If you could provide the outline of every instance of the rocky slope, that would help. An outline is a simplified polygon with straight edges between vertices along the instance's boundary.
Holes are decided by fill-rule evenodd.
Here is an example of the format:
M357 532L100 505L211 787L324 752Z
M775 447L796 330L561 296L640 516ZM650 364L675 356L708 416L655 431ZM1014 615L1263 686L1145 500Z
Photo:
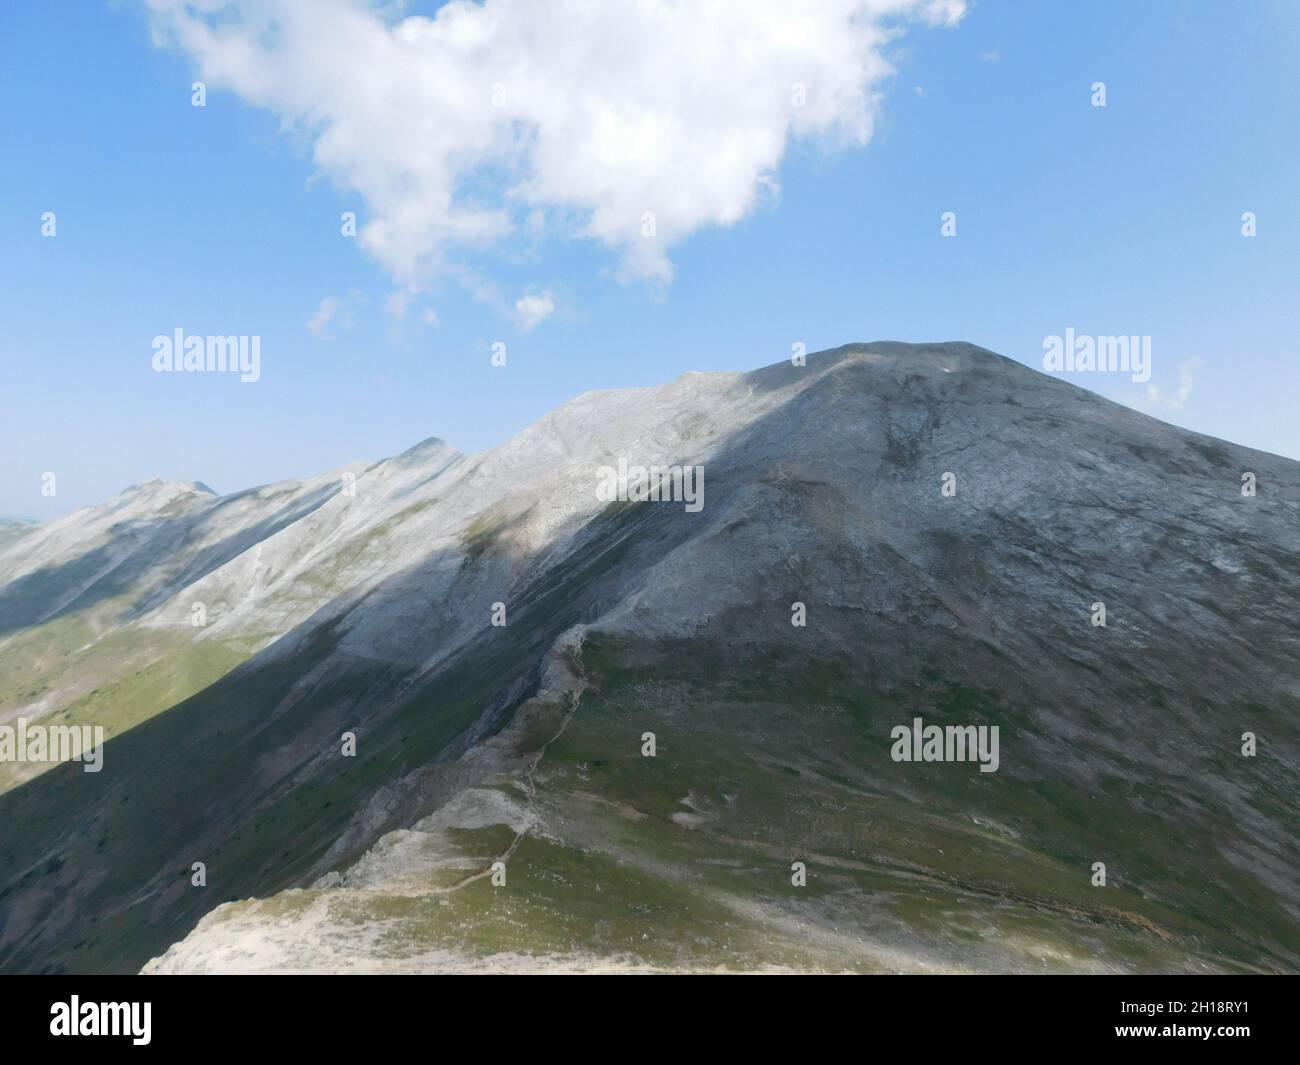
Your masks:
M1294 971L1300 963L1297 819L1300 464L1175 429L971 345L855 345L747 374L691 374L659 388L584 394L493 451L466 458L436 441L314 481L217 498L197 486L145 485L0 547L0 714L113 724L102 774L59 765L0 796L0 966L7 970L139 968L158 970L524 968ZM1000 727L1000 767L893 761L890 730L913 720ZM597 499L598 467L632 463L704 465L705 507ZM191 886L192 862L207 864L207 886ZM342 733L356 734L356 757L340 754ZM1258 495L1241 495L1244 471L1256 474ZM1257 735L1256 756L1241 755L1245 731ZM793 862L807 866L807 885L791 884Z

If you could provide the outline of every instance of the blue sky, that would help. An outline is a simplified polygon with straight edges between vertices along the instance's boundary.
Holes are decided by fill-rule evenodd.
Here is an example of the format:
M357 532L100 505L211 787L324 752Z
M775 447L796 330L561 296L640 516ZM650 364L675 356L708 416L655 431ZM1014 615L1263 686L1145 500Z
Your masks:
M411 280L338 229L341 211L373 216L373 203L313 158L314 130L285 127L284 113L212 83L205 108L190 106L198 59L183 47L156 47L143 5L9 0L0 19L0 146L0 369L0 514L46 519L150 477L203 481L223 492L393 454L434 435L469 453L493 446L586 389L658 384L688 370L747 370L786 358L796 341L813 351L851 341L965 339L1041 367L1044 337L1065 331L1151 335L1155 400L1122 375L1081 374L1069 379L1181 426L1300 459L1297 268L1300 251L1300 6L1293 3L973 3L955 26L913 24L882 48L897 72L874 88L882 94L871 141L837 148L818 138L791 138L776 175L781 185L729 225L699 224L669 249L671 283L631 273L616 241L577 236L564 224L455 252L451 265L422 273L412 311L399 321L385 304ZM189 333L261 336L262 380L152 372L151 339L181 326ZM545 292L556 309L530 330L512 310L516 297ZM307 324L329 296L344 308L319 336ZM957 237L940 237L941 212L956 212ZM490 200L495 177L486 168L470 175ZM41 473L58 474L58 496L41 497ZM1106 82L1107 107L1090 106L1092 82ZM57 213L57 237L41 236L42 212ZM1241 236L1242 212L1256 212L1258 236ZM495 341L507 344L506 368L489 364Z

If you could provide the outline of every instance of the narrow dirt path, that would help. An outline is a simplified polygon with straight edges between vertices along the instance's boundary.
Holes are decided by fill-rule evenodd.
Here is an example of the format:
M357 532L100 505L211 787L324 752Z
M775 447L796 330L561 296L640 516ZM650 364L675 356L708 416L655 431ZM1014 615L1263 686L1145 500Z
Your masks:
M573 674L574 682L566 693L569 707L557 730L537 751L522 775L522 782L529 802L534 803L536 799L536 777L537 771L550 746L562 737L578 711L581 698L588 686L581 658L582 637L580 636L574 645L566 650L567 660ZM506 865L533 825L527 825L517 833L508 848L485 869L470 875L452 885L432 890L430 894L449 895L492 875L493 868L498 862Z

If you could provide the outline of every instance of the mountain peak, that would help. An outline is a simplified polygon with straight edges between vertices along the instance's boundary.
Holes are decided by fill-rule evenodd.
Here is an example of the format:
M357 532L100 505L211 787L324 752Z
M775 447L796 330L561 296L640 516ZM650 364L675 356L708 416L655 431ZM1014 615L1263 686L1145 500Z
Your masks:
M436 436L430 436L408 448L395 457L400 460L426 459L431 456L448 451L456 451L444 440Z
M120 494L125 495L153 494L162 491L167 491L171 494L180 494L189 493L215 496L220 494L202 482L198 481L169 481L159 476L155 476L143 481L129 486Z

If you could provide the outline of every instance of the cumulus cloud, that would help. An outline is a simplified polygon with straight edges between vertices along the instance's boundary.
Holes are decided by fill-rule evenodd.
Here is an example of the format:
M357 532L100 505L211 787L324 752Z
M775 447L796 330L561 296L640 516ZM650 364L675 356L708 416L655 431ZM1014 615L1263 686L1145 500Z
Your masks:
M555 309L555 302L550 292L543 292L538 294L525 296L516 301L514 309L515 320L521 332L528 332L552 314Z
M287 127L310 135L316 164L342 188L359 193L368 208L359 239L401 285L421 284L478 251L537 230L597 240L616 254L622 275L664 283L673 276L669 250L701 227L733 225L778 189L776 170L791 139L812 138L832 147L864 144L872 137L884 81L894 72L883 50L907 22L952 26L965 14L965 0L647 0L629 4L596 0L451 0L431 17L399 14L400 5L346 0L149 0L156 40L191 54L204 81L275 113Z

